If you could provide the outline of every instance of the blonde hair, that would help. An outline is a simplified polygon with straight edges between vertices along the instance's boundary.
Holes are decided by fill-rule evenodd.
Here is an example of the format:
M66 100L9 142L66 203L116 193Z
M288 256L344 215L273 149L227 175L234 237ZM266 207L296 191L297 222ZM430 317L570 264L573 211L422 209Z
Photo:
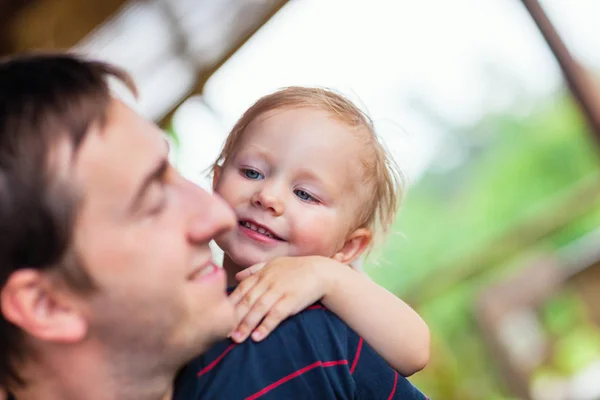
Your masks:
M235 124L227 138L220 154L211 167L212 173L220 165L224 165L235 151L246 128L258 117L269 111L281 109L312 108L327 112L335 119L351 128L366 132L364 145L365 153L361 161L364 169L361 185L365 185L366 198L352 229L364 227L369 228L375 237L377 232L386 233L395 220L397 210L400 206L405 184L404 176L377 136L373 123L370 117L349 100L343 96L329 89L305 87L287 87L261 98L248 109Z

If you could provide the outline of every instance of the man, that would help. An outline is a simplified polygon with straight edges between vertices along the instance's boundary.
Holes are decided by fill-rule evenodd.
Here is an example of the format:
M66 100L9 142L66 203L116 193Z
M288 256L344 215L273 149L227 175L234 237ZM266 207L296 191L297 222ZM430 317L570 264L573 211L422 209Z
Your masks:
M175 391L178 398L239 398L242 393L211 385L210 394L194 369L227 342L218 345L205 357L189 362L226 336L236 324L235 310L226 296L224 272L213 264L208 242L234 225L233 213L218 197L214 197L182 178L168 163L168 149L159 129L111 96L106 80L116 77L136 92L127 74L112 66L65 55L34 55L0 62L0 373L0 383L19 400L120 399L165 400L173 397L173 383L178 372L187 364L179 376ZM303 347L284 353L264 347L272 340L293 334L295 328L309 332L297 336L302 346L313 346L312 356L325 362L310 369L323 372L307 386L305 380L284 378L296 398L323 398L324 393L365 396L381 384L390 398L424 399L405 379L398 377L365 343L325 310L309 310L292 319L260 346L250 341L238 346L228 359L212 360L210 370L219 363L221 369L246 356L245 370L261 369L266 355L274 368L261 374L258 383L281 382L278 365L301 364L308 359L300 353ZM358 361L339 361L338 379L333 383L327 358L346 354ZM247 374L232 375L222 372L223 385L246 380ZM284 398L274 390L254 395L263 398Z
M189 360L229 333L234 323L234 310L225 293L225 275L214 266L208 243L215 235L231 227L235 220L227 205L181 177L168 163L168 148L160 130L111 96L105 79L115 76L134 88L125 74L112 66L58 55L25 57L0 64L0 257L1 278L0 377L17 399L169 399L174 373Z

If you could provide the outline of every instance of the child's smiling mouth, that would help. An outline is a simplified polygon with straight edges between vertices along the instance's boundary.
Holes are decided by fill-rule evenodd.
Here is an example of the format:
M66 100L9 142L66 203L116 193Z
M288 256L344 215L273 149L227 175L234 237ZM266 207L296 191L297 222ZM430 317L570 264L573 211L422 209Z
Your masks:
M266 227L255 222L250 220L240 220L239 223L240 226L245 229L245 233L254 238L259 238L258 234L266 238L271 239L275 241L284 241L284 240Z

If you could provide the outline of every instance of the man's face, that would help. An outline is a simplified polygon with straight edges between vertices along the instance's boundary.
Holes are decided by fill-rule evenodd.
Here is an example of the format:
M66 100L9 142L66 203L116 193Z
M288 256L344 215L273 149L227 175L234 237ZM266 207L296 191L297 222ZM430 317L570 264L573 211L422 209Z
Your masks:
M178 362L181 357L193 357L216 340L224 338L234 326L234 309L226 296L224 271L213 264L208 242L215 236L231 228L235 222L233 213L225 203L180 176L167 162L168 149L161 131L121 103L114 100L108 112L107 124L101 132L90 132L76 156L75 179L83 198L74 233L75 249L99 290L87 298L84 307L88 324L88 336L125 355L153 351L155 356L165 353L164 363Z

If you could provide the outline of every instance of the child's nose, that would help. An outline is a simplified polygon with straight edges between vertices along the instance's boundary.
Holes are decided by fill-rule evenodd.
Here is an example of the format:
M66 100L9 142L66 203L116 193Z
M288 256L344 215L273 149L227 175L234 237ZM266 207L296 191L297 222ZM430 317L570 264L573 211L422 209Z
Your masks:
M284 208L283 202L281 201L280 197L272 193L266 192L265 189L254 194L251 200L253 205L261 208L271 213L275 216L279 216L283 214Z

